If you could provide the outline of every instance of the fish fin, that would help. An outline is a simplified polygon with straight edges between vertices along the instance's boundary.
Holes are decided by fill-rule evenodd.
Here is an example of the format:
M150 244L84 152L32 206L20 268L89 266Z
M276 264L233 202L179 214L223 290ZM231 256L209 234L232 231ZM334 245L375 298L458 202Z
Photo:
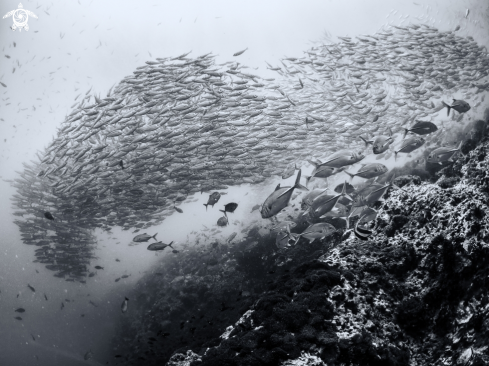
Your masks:
M168 246L173 248L172 245L174 241L172 241L172 242L168 244Z
M456 150L459 151L460 151L461 148L463 143L463 140L461 140Z
M393 133L392 134L392 130L389 126L389 136L392 137Z
M319 164L310 160L307 160L308 162L316 168L320 165Z
M276 186L275 191L279 189L280 189L280 183Z
M398 151L393 152L395 153L395 161L397 161L397 157Z
M308 191L309 191L308 188L300 184L301 173L301 169L299 169L295 183L292 189L296 188L297 189L304 189Z
M349 195L345 193L344 196L346 198L350 200L351 201L353 201L352 197Z
M307 186L308 185L310 180L312 177L313 176L304 176L304 177L306 180L306 188Z
M352 182L352 181L355 176L355 174L350 173L345 170L344 172L350 176L350 182Z
M156 237L156 235L159 233L157 233L153 236L151 237L155 240L157 240Z
M306 209L302 215L303 216L307 215L309 213L309 209L307 209L307 211Z
M409 131L408 129L404 128L404 132L403 139L405 138Z
M447 116L449 116L451 108L450 106L443 101L442 100L442 104L447 108ZM454 100L455 102L455 99Z
M368 144L373 142L369 141L368 141L361 136L358 136L365 142L365 146L368 147Z
M202 204L206 207L206 210L207 212L207 208L208 204Z

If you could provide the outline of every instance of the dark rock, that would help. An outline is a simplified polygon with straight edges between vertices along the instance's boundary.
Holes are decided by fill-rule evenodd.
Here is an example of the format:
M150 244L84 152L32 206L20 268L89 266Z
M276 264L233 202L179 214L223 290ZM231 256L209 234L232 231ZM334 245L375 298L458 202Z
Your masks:
M419 176L413 175L403 175L405 176L400 176L395 178L393 183L402 188L403 187L409 184L420 185L421 183L421 179Z

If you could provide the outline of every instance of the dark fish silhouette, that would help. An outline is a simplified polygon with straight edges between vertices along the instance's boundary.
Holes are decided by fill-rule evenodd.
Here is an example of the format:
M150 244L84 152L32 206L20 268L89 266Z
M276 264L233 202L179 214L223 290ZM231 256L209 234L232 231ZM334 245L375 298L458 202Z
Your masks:
M471 108L469 104L466 102L462 100L459 100L453 99L453 101L452 105L448 105L448 104L442 101L443 105L447 108L447 117L449 114L451 109L453 109L458 112L461 113L467 112Z
M208 202L205 204L202 205L206 206L206 210L207 210L207 206L210 205L213 207L219 200L221 196L219 192L213 192L209 197Z
M22 313L26 312L25 311L25 309L21 308L19 308L15 310L15 312Z
M35 288L34 288L29 284L27 285L30 290L34 292L36 291Z
M224 210L218 210L224 213L227 217L227 212L232 213L235 211L238 206L238 204L236 203L229 203L224 206Z
M54 220L54 218L50 212L45 212L44 214L45 218L49 219L50 220Z

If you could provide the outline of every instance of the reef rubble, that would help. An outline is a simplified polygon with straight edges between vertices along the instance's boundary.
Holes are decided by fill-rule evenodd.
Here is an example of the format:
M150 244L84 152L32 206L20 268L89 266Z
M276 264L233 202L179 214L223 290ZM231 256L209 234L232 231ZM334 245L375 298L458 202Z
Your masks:
M234 325L213 346L194 350L189 356L177 353L172 356L171 366L192 365L435 365L489 365L489 141L487 135L487 120L475 122L455 161L432 171L431 180L422 180L415 176L395 178L401 189L391 190L374 221L369 225L374 234L366 241L358 240L350 230L345 231L330 250L317 258L298 265L273 280L268 289Z

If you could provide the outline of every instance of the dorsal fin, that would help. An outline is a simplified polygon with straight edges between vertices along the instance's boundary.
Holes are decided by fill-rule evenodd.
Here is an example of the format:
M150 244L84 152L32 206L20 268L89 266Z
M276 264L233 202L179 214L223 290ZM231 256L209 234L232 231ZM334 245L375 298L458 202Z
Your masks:
M280 189L280 183L276 186L275 191L279 189Z

